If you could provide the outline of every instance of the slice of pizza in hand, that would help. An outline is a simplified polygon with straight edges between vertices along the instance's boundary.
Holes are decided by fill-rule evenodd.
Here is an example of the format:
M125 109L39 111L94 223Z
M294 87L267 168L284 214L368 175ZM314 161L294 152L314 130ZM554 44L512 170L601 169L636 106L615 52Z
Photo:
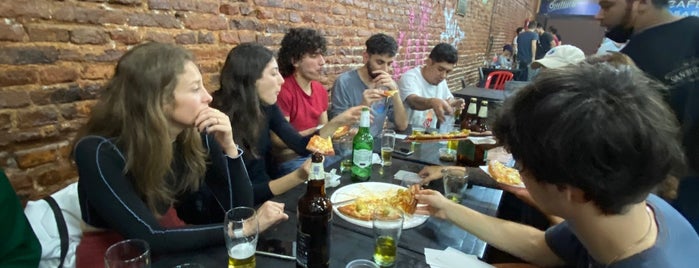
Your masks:
M395 95L397 92L398 94L398 90L383 90L382 93L383 96L386 97L391 97Z
M523 186L519 172L515 169L506 166L500 162L495 160L491 160L488 164L488 171L493 178L499 183L515 186Z
M348 134L350 129L351 128L347 125L337 128L336 130L333 134L333 139L337 139Z
M309 142L306 148L308 150L312 152L317 152L324 155L335 155L331 139L330 137L326 138L323 138L318 135L314 135Z

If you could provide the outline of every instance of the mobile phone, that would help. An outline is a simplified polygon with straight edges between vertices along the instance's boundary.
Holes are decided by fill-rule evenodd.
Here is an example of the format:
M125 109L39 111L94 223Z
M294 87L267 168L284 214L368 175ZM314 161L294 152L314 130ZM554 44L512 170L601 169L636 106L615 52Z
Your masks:
M413 154L413 150L412 152L409 148L395 148L398 150L394 150L394 154L395 153L399 155L405 156L409 156Z
M283 259L294 260L296 259L296 241L285 241L277 239L260 239L257 244L256 253L258 254L281 258Z

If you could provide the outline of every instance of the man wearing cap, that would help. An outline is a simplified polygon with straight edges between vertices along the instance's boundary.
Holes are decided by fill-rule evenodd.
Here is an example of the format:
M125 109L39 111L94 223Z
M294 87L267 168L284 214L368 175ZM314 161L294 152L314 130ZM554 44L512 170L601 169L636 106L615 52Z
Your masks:
M583 51L575 46L569 45L562 45L550 49L541 59L534 61L531 65L531 69L545 68L554 69L563 67L569 65L577 64L585 59L585 55Z
M628 44L620 51L633 59L639 68L655 78L666 84L669 88L664 97L674 112L681 125L683 137L682 143L685 151L688 169L680 185L678 202L685 202L682 193L686 192L683 188L689 185L699 189L699 137L699 73L699 16L678 17L670 13L668 0L627 1L623 0L599 0L600 11L595 17L607 30L605 36L616 42ZM699 228L699 196L695 192L690 204L675 204L678 209L692 222L695 228Z

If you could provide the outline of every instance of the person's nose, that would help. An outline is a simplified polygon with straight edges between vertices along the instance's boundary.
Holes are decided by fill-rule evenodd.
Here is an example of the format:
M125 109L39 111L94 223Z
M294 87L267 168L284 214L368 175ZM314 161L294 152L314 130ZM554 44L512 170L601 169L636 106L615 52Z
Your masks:
M321 54L319 61L319 65L323 66L325 63L324 55L323 57Z
M595 13L594 19L600 21L604 18L603 13L602 15L603 10L601 8L596 15Z
M205 89L202 91L204 92L203 101L208 104L212 102L212 98L213 99L211 94Z
M279 86L280 88L281 86L284 82L284 80L282 76L280 75L278 75L277 78L277 82Z

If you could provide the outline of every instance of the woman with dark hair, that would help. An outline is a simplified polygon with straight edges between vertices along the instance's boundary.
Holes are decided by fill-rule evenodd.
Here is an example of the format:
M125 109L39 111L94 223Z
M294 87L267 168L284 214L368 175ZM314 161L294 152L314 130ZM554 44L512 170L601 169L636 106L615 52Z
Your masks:
M78 191L83 219L88 226L76 251L78 267L102 267L104 254L110 245L123 239L136 238L146 240L155 254L195 249L223 243L222 224L225 212L233 207L253 205L252 191L247 173L241 157L242 153L233 139L233 131L227 116L218 110L209 107L212 97L203 86L202 78L192 55L183 48L171 44L147 43L131 49L119 60L113 77L107 84L87 123L77 136L73 153L79 173ZM260 230L289 217L282 213L284 204L269 202L258 209Z
M213 94L214 99L212 106L228 115L232 124L237 127L236 143L241 145L249 153L242 156L252 181L255 203L260 203L282 193L304 182L308 175L309 161L305 162L301 167L288 174L276 179L271 179L270 174L275 174L275 169L270 165L272 157L270 131L275 134L291 149L301 156L310 154L305 148L309 141L311 135L304 137L299 134L284 117L276 102L284 80L279 72L279 68L272 52L268 49L261 45L252 43L243 43L232 49L229 53L220 75L220 89ZM361 106L350 109L334 118L313 134L317 134L324 138L330 137L339 126L351 125L357 122L361 113Z

